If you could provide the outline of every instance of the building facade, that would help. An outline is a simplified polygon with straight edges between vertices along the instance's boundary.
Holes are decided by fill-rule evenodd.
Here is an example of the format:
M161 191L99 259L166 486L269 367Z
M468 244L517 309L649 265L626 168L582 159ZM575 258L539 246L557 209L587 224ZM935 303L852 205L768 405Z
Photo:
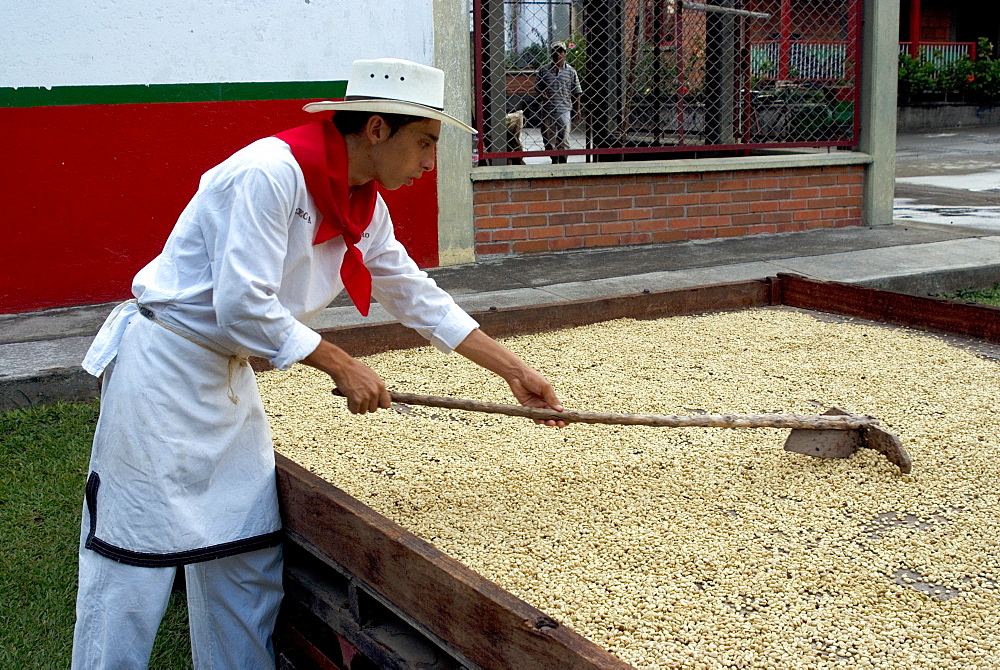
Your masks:
M0 61L0 125L3 129L3 185L6 205L0 217L5 239L0 285L0 312L11 313L120 300L128 296L131 276L157 253L204 171L253 140L311 120L300 108L304 101L342 96L350 62L356 58L394 56L434 65L446 70L446 107L459 117L476 123L474 26L465 0L389 1L374 12L351 5L319 2L287 3L167 0L149 7L119 0L58 1L44 5L15 0L0 7L0 24L7 28ZM543 165L473 165L473 143L457 129L444 128L436 173L387 196L400 238L423 268L469 262L486 256L804 229L818 225L877 225L891 222L896 35L899 8L895 0L869 0L864 3L857 146L847 151Z

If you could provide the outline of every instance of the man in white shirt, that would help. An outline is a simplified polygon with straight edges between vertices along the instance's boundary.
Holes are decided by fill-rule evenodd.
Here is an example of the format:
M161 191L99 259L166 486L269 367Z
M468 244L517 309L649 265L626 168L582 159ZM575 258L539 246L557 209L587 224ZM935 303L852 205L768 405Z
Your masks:
M372 295L397 319L426 336L437 349L457 352L505 379L522 405L563 409L547 380L510 351L478 330L478 325L410 259L394 235L391 220L375 184L392 190L411 183L433 167L442 122L472 130L443 112L443 72L394 58L354 62L345 101L309 103L307 112L334 111L334 116L251 144L205 174L158 257L135 276L132 300L114 309L83 362L86 370L103 378L101 414L95 436L81 532L80 571L73 668L145 668L178 566L185 569L195 667L245 669L274 667L271 637L281 596L281 536L270 433L248 356L262 356L282 371L298 361L327 372L354 414L390 407L390 396L380 375L305 325L343 289L365 315Z

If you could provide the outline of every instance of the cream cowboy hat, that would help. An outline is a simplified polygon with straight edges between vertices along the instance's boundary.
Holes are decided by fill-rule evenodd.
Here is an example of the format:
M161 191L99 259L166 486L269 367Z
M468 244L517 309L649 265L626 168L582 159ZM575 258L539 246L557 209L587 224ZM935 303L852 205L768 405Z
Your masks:
M337 101L323 101L307 103L303 108L306 112L337 111L362 111L419 116L445 122L471 133L476 132L470 126L443 112L444 84L444 73L439 69L404 60L386 58L369 60L357 60L353 62L344 99Z

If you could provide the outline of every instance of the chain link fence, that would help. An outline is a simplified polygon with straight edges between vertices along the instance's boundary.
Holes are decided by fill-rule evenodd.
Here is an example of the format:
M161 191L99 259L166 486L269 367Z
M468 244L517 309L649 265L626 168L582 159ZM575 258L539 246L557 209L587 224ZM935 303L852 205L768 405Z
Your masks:
M861 0L712 0L713 4L680 0L475 0L473 10L476 68L476 104L480 159L496 162L564 162L568 160L620 160L630 154L662 154L667 152L746 151L754 148L856 146Z

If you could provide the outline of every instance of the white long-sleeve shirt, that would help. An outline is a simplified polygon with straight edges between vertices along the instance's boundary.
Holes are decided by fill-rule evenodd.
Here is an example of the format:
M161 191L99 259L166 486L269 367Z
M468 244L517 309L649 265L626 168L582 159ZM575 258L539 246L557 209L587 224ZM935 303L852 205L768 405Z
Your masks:
M341 236L316 246L312 245L321 216L307 190L305 179L287 144L271 136L251 144L203 175L198 191L182 213L161 254L138 273L133 281L133 296L159 318L200 336L225 353L262 356L282 370L310 354L319 345L320 335L306 325L344 289L339 272L346 247ZM452 351L478 324L418 268L395 237L386 204L378 197L373 218L358 246L373 277L373 297L400 322L417 330L442 352ZM134 306L112 313L84 361L85 369L98 376L116 354L122 331Z

